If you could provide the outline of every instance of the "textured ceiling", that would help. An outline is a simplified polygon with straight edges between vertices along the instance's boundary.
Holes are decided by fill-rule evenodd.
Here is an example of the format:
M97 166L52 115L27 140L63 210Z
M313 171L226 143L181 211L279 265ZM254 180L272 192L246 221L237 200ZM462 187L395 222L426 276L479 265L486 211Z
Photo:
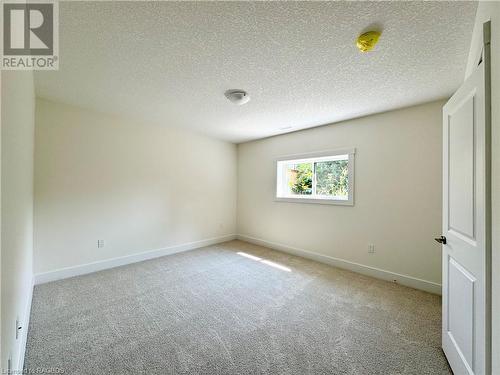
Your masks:
M185 127L225 140L239 142L321 125L450 96L459 85L464 73L476 6L474 2L60 2L60 71L36 73L37 96L97 110L170 126ZM354 41L358 34L374 25L384 31L374 52L363 54L356 49ZM246 89L252 98L248 104L237 106L225 99L224 92L231 88Z

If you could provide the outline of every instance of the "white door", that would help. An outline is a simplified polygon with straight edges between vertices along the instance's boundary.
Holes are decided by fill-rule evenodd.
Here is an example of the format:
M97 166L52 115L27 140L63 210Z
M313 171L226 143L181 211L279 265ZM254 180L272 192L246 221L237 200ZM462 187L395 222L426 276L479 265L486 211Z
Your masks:
M488 274L489 222L488 211L490 206L489 195L489 131L488 126L489 96L485 90L485 61L483 61L443 108L443 235L442 239L443 281L443 295L442 346L455 375L468 374L489 375L489 278Z

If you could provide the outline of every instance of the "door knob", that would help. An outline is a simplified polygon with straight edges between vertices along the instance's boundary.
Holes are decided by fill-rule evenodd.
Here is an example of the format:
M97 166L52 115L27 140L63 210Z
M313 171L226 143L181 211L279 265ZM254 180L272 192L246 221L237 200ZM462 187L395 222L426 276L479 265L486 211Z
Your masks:
M435 238L435 242L436 241L440 243L445 245L447 242L446 237L441 235L439 238Z

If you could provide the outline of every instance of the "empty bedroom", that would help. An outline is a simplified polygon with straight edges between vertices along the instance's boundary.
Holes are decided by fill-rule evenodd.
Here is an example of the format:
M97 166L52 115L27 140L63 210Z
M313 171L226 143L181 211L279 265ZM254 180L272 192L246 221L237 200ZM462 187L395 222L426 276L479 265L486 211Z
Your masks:
M500 375L500 2L478 1L179 1L1 1L1 239L1 374L142 374L175 375L179 374Z

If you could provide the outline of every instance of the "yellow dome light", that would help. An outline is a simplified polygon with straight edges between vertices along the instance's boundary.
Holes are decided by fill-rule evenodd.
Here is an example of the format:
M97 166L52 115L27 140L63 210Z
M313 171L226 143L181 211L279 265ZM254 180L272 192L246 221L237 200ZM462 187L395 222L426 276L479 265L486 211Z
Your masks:
M369 31L360 35L357 39L356 45L361 52L367 52L373 50L373 49L377 43L381 34L381 32L377 31Z

